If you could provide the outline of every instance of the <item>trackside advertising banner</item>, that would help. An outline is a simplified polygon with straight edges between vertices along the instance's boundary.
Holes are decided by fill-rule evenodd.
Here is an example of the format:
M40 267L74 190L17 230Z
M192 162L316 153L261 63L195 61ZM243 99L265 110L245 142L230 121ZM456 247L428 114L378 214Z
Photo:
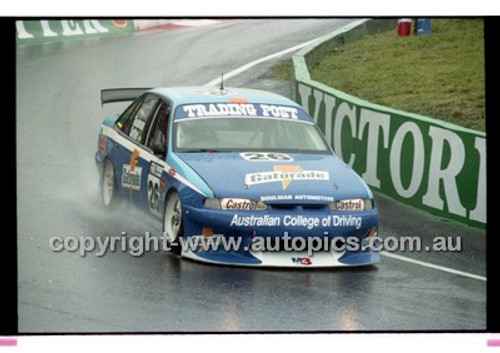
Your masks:
M441 217L452 219L474 226L484 228L486 224L486 134L442 121L373 104L344 93L310 79L303 55L312 49L306 48L294 57L295 79L295 98L315 120L338 156L351 166L372 187L393 198Z
M77 40L110 36L134 31L134 25L132 20L27 20L23 21L16 21L16 44L35 44L73 40Z

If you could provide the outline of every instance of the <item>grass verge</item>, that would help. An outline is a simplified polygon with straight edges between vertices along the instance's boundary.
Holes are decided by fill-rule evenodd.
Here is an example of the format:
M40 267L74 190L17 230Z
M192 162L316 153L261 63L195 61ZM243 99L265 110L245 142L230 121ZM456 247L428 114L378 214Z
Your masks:
M444 120L466 127L485 131L485 87L483 19L431 19L432 34L425 36L398 37L396 28L378 34L367 36L357 41L343 45L339 50L324 57L320 63L309 68L313 79L363 99L379 104ZM285 63L275 69L277 76L284 76L286 72Z

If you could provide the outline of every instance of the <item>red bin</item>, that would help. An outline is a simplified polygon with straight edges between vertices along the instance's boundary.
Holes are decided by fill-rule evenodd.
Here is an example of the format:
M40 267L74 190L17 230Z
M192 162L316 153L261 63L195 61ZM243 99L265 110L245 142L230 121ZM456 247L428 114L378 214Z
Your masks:
M408 36L411 34L411 30L412 20L408 18L403 18L398 21L398 36Z

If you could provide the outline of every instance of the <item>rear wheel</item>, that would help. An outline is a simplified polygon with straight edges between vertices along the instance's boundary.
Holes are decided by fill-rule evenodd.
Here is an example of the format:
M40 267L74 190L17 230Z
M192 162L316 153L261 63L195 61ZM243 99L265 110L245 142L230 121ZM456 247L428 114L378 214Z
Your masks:
M117 191L115 187L115 182L113 165L108 158L105 163L101 184L101 193L102 201L105 207L111 208L115 206L118 200L118 196Z
M163 232L167 237L169 247L171 253L178 255L181 253L181 247L179 241L182 236L183 229L182 216L182 207L180 199L177 192L173 192L168 195L165 207L163 223Z

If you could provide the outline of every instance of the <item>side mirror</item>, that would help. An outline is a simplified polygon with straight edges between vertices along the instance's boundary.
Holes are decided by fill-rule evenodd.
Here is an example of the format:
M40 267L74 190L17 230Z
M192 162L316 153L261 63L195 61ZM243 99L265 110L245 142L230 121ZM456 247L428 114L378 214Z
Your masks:
M166 156L166 149L164 144L163 144L159 141L155 141L153 144L152 149L154 154L164 157Z

